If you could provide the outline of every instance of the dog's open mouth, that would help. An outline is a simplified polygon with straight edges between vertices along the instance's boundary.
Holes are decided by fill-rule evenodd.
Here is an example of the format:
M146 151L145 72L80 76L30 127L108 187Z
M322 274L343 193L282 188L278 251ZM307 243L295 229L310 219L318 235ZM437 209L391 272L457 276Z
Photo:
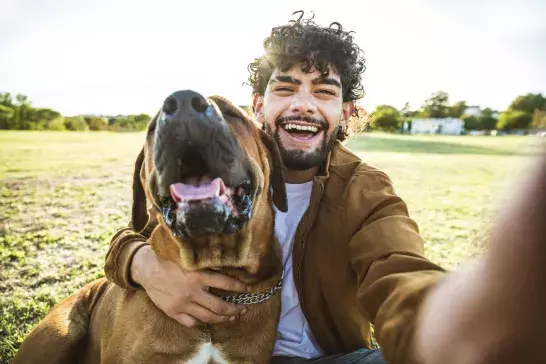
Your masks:
M214 178L208 173L198 177L196 176L184 177L181 181L170 185L170 199L163 199L163 216L175 235L195 238L201 236L235 232L241 228L243 224L249 220L252 204L252 187L250 181L237 186L226 186L221 176Z

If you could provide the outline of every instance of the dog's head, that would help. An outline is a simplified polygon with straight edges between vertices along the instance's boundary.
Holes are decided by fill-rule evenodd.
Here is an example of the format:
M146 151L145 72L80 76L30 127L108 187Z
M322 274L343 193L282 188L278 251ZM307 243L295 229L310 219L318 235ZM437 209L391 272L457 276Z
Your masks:
M149 124L145 144L135 166L132 224L136 232L146 228L154 227L151 239L153 249L164 258L172 260L188 268L219 268L227 266L238 267L248 259L259 259L260 246L269 242L252 241L252 237L260 230L260 240L271 238L273 231L273 212L271 202L275 203L279 210L286 211L286 195L284 189L283 166L275 142L252 122L245 112L222 97L214 96L208 99L190 89L176 92L167 97L161 110Z

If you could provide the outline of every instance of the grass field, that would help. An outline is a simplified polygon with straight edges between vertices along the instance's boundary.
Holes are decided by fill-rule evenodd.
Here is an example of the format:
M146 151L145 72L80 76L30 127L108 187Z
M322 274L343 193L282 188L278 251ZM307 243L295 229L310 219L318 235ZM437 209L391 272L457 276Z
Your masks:
M8 363L26 333L56 303L89 281L103 275L103 263L111 235L128 222L132 167L144 137L143 133L114 134L110 133L14 132L0 131L0 363ZM370 134L352 140L348 146L367 161L386 171L394 182L398 193L407 201L410 213L417 222L426 241L426 251L429 258L449 269L483 252L482 237L493 213L514 185L533 148L532 137L470 137L410 136Z

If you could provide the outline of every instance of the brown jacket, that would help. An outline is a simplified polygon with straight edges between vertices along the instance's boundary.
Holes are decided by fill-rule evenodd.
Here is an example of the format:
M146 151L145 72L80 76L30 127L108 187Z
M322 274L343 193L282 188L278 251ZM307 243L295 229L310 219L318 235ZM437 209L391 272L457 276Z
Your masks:
M419 307L428 290L445 275L445 270L425 258L423 242L416 223L409 217L406 203L396 194L388 176L376 168L363 162L337 141L328 158L326 170L314 179L309 208L300 222L295 237L293 255L294 278L303 312L322 350L327 354L347 352L371 346L370 323L374 325L375 335L388 363L413 363L412 339ZM153 226L149 226L139 235L129 227L121 230L113 237L106 259L105 272L108 279L125 288L140 289L130 278L130 263L135 251L145 243Z

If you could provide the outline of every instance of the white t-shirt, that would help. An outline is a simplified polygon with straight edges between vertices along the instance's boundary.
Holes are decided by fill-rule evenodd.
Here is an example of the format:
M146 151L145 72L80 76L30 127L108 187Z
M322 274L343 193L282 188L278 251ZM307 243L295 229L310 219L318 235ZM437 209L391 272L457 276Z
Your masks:
M294 283L292 265L292 254L295 232L300 221L308 207L313 181L301 184L285 184L286 188L288 207L288 211L284 213L275 209L276 214L275 221L275 233L282 247L284 274L283 286L281 292L282 308L273 355L295 356L306 358L315 358L323 355L311 332L301 309L296 288Z

